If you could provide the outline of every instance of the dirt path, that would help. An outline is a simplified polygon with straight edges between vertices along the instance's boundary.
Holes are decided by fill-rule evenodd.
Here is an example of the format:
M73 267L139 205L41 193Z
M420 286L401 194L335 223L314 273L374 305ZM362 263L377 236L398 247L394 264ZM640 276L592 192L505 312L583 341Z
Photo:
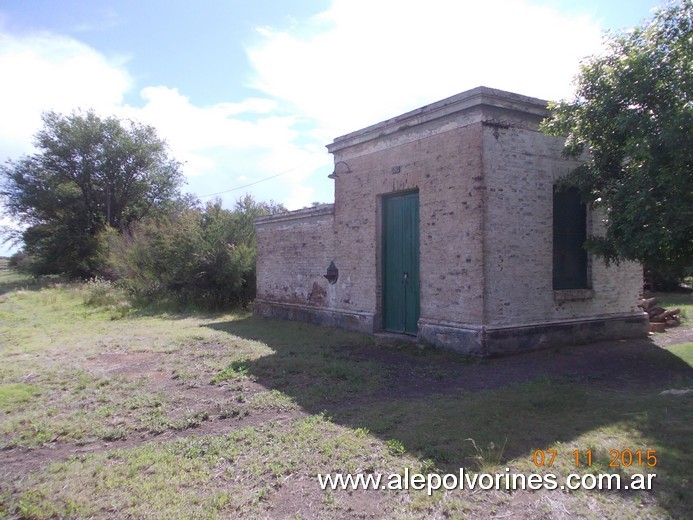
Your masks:
M645 391L678 376L689 380L693 375L693 370L672 356L669 362L662 362L662 352L669 345L693 341L693 327L681 327L640 340L620 340L532 352L520 355L490 360L430 361L423 353L420 357L402 356L400 352L364 347L345 347L339 353L354 361L376 361L388 368L391 382L383 393L361 399L328 403L330 413L397 399L415 399L464 391L476 391L496 388L528 381L539 377L562 378L577 382L597 383L604 387L619 387L637 382L638 388ZM285 411L270 410L252 413L244 417L222 418L213 415L197 426L182 430L170 430L158 435L142 431L133 432L125 439L111 442L93 441L80 445L70 442L54 442L37 449L12 448L0 451L0 477L11 479L45 467L51 462L113 449L130 448L148 442L164 442L186 437L228 433L244 427L287 422L307 415L314 410L297 409ZM185 387L160 369L159 354L122 352L102 355L87 362L87 369L101 375L122 375L147 378L147 387L153 392L177 392L181 403L213 402L223 398L224 387L216 385ZM248 380L243 391L250 394L272 389Z
M308 415L300 410L281 413L269 412L255 414L241 418L225 419L215 418L204 422L198 426L189 428L185 430L170 430L160 434L154 434L147 432L135 432L125 439L108 442L103 441L89 442L82 445L60 442L50 443L39 448L13 448L0 451L0 460L2 469L0 475L9 476L25 474L44 468L52 462L64 461L71 457L108 451L108 450L132 448L148 442L167 442L192 436L221 435L250 426L273 423L280 424Z

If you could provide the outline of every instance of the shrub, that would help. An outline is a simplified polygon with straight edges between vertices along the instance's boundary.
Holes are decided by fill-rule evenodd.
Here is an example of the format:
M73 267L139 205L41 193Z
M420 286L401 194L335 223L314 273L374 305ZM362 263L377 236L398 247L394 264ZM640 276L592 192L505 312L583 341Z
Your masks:
M222 209L220 201L209 203L203 208L188 208L162 217L143 220L123 235L111 234L108 238L108 257L106 275L122 281L134 297L146 303L172 301L181 307L197 307L207 309L218 309L248 305L255 296L255 246L254 219L258 216L285 209L281 206L255 203L251 197L247 196L238 202L234 211Z
M85 282L84 287L85 294L84 299L84 304L95 307L105 307L110 313L111 320L123 319L131 312L131 306L124 291L111 281L99 277L95 277Z
M28 254L21 250L11 255L8 261L8 267L14 268L21 272L27 272L27 273L31 271L31 260Z

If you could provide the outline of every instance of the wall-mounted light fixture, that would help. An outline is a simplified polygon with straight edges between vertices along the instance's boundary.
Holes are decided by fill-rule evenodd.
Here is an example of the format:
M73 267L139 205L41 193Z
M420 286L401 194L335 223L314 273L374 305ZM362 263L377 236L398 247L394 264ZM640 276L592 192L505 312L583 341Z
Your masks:
M351 173L350 167L346 162L342 161L337 161L339 162L335 163L333 172L327 177L331 179L335 179L342 174Z
M329 283L333 285L337 282L339 274L338 268L332 260L329 266L328 266L326 274L322 275L327 279Z

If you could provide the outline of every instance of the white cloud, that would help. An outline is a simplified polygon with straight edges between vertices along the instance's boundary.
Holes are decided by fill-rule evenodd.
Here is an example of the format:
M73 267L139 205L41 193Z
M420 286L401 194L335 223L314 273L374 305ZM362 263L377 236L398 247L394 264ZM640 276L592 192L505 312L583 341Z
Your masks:
M0 87L0 161L33 152L32 138L41 125L40 114L47 109L67 113L77 108L92 108L104 115L112 114L153 125L170 146L173 156L184 163L184 170L189 179L188 189L200 195L225 190L241 184L248 184L289 169L293 171L272 181L258 185L252 189L258 199L271 198L295 208L297 204L308 204L315 189L301 186L318 166L327 166L330 159L324 149L299 143L302 137L295 128L297 117L280 112L277 101L259 97L207 106L197 106L175 88L166 86L146 86L139 91L143 106L125 105L123 99L133 85L124 60L110 59L75 39L48 33L18 36L3 33L0 23L0 69L5 74ZM244 192L240 191L227 194L224 199L230 203ZM233 180L242 175L247 179L242 182Z
M0 32L0 70L4 73L0 84L0 154L4 157L29 152L33 135L40 126L40 114L46 110L67 112L77 107L92 107L103 110L118 105L131 85L131 80L125 69L123 59L109 59L74 39L46 33L23 36L12 36Z
M321 167L329 170L330 157L322 147L305 141L295 127L297 117L272 114L278 107L274 101L262 99L249 99L236 104L225 103L202 107L195 106L174 88L160 87L146 87L141 94L146 103L142 108L124 107L121 114L154 126L169 143L176 158L185 163L185 171L189 178L191 187L198 186L197 195L215 193L257 181L283 172L287 173L260 185L255 185L252 190L260 198L271 198L282 202L292 209L309 204L316 193L308 179ZM205 189L202 184L192 177L216 176L216 186ZM232 200L244 193L240 191L231 193L226 198ZM245 181L232 181L242 176Z
M252 84L265 95L206 106L195 105L173 85L140 85L141 106L124 105L125 95L135 87L124 58L105 56L75 39L50 33L13 35L6 32L0 19L0 144L0 160L31 151L31 137L40 127L40 112L50 109L66 113L80 106L152 124L169 143L174 156L185 163L189 190L201 195L224 191L288 171L283 176L223 195L227 204L248 190L259 200L273 199L293 208L331 199L332 183L326 178L331 160L323 146L335 137L481 84L539 97L554 98L569 95L579 59L599 49L601 38L599 25L587 18L567 17L548 7L533 6L526 0L500 0L485 2L430 0L424 2L405 0L335 0L327 11L282 30L265 26L257 30L259 41L246 50L253 69Z
M161 86L144 88L140 93L145 103L143 107L125 107L119 112L125 116L154 126L160 135L168 141L177 159L187 163L186 172L189 176L195 176L219 167L211 157L216 149L233 150L247 150L254 147L269 148L275 143L290 142L296 138L296 132L291 128L295 120L291 117L278 117L268 113L275 106L273 101L253 99L237 104L222 103L205 107L199 107L192 104L187 97L179 93L177 89ZM237 118L240 114L253 116L248 120Z
M334 137L471 88L481 85L508 90L536 97L557 98L569 95L580 58L596 51L601 43L600 27L586 17L564 16L554 9L516 0L489 1L429 0L425 2L401 0L334 0L332 7L303 26L289 32L263 27L257 31L263 40L247 52L256 72L254 85L273 97L290 102L300 113L314 120Z

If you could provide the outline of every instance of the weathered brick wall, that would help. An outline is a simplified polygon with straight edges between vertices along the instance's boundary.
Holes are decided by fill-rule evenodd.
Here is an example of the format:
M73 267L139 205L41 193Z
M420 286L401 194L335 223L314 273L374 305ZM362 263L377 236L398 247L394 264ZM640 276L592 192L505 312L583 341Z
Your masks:
M421 320L461 323L478 323L483 317L482 226L480 112L468 111L440 118L411 128L379 136L365 135L366 141L361 143L351 134L350 146L343 148L338 139L332 147L336 162L345 161L352 172L337 175L335 193L335 241L338 266L344 275L338 284L339 296L336 303L340 309L364 311L375 314L377 329L381 308L381 252L382 196L413 190L419 190L420 238L420 298Z
M333 205L325 205L319 207L258 219L256 223L257 249L257 299L262 300L319 307L330 307L335 293L323 275L334 258Z
M541 346L644 333L646 325L636 307L642 280L640 266L626 263L608 268L598 259L591 263L591 291L563 292L552 290L553 237L552 233L553 184L575 166L561 157L562 140L545 136L537 130L539 122L547 113L541 100L481 87L336 139L328 148L335 158L335 204L257 220L258 249L258 295L256 313L370 331L381 331L382 197L415 190L419 191L420 242L420 337L439 346L481 355L519 351ZM332 259L339 270L338 282L331 286L323 276ZM590 220L590 229L597 233L600 219L594 214Z
M611 315L638 314L637 304L642 288L642 270L639 265L627 262L607 268L598 258L591 259L591 291L564 292L552 290L553 208L553 187L557 180L575 167L576 163L561 157L563 139L546 136L538 131L539 118L515 119L507 112L500 117L512 127L500 130L487 125L483 131L484 155L484 174L486 187L485 250L487 280L485 302L486 322L490 325L523 325L563 320L607 317ZM588 217L588 233L598 233L600 222L598 215Z

